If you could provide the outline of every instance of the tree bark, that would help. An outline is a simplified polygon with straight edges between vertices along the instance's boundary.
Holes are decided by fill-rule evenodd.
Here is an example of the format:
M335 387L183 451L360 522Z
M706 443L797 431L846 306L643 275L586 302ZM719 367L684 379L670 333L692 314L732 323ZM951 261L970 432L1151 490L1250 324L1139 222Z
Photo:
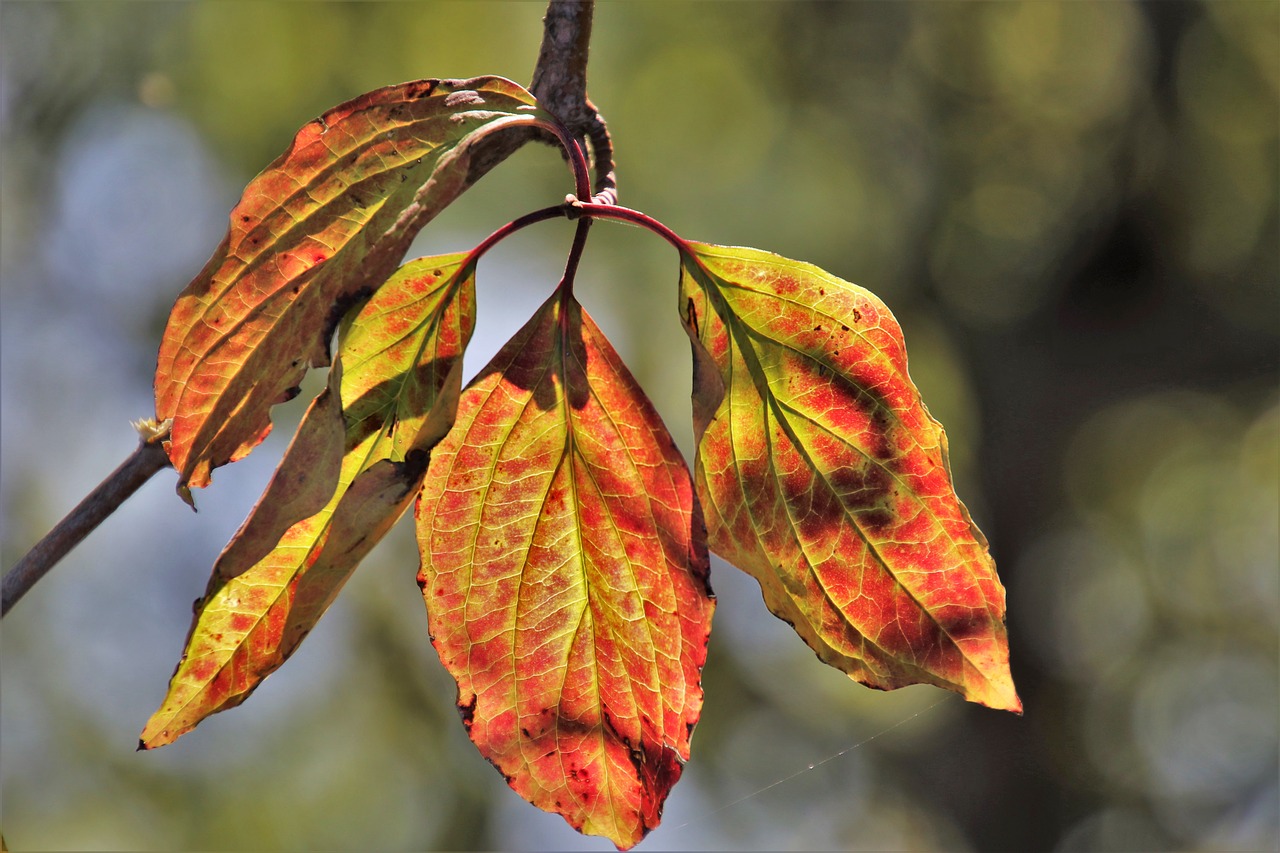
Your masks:
M529 88L543 107L560 121L574 137L584 142L591 155L595 178L592 201L613 205L617 200L617 195L612 143L603 117L587 97L586 79L594 0L550 0L545 17L542 45ZM529 141L536 140L553 145L559 144L552 135L533 130L513 129L487 137L473 154L467 183L473 183Z

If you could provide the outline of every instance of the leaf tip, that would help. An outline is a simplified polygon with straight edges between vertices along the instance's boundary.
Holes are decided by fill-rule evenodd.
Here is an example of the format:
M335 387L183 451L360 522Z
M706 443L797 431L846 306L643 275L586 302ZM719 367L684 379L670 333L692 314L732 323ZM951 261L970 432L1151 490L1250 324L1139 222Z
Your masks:
M998 706L993 705L992 707L998 710L1005 710L1019 716L1023 715L1024 710L1022 702L1010 680L1002 696L1002 704Z
M1020 716L1023 714L1023 704L1018 695L1011 675L1006 667L1002 675L985 678L980 687L970 686L964 693L965 699L995 710L1008 711Z
M168 731L155 731L156 726L154 716L148 722L144 729L140 734L136 751L149 751L166 744L172 741L172 738L167 738Z

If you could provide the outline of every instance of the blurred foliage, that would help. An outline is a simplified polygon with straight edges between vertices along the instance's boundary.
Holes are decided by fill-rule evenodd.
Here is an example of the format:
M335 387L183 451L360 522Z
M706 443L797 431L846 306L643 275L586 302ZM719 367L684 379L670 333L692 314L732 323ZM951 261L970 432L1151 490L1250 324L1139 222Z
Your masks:
M1027 710L1022 720L965 705L927 688L873 694L820 665L762 606L753 583L720 562L712 570L720 600L693 759L647 849L1274 849L1280 841L1277 770L1280 490L1278 171L1280 4L1175 2L600 4L593 41L590 88L616 139L622 199L693 239L752 245L811 261L880 293L903 321L917 382L949 433L960 492L989 537L1009 591L1014 670ZM6 569L133 446L127 419L147 415L158 330L177 293L217 243L238 190L313 115L372 87L413 78L497 73L526 83L539 47L541 3L132 3L97 1L0 4L0 520ZM452 710L453 688L428 645L411 538L403 527L376 551L305 646L248 704L156 754L134 754L136 732L160 698L212 560L259 492L305 399L282 411L279 433L250 459L220 471L192 517L159 476L5 619L0 710L4 839L15 849L603 848L520 802L474 752ZM632 228L594 228L578 290L689 450L687 344L673 310L677 262L667 246ZM556 283L570 229L547 224L499 249L481 266L477 369ZM463 250L510 217L564 196L570 181L554 151L530 148L512 158L427 230L422 251Z

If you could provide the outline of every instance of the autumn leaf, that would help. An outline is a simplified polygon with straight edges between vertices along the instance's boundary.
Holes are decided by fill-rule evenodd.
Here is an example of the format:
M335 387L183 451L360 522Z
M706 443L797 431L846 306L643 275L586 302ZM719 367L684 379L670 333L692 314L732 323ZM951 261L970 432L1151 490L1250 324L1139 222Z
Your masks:
M694 350L694 418L698 444L694 479L707 519L710 548L759 580L767 606L796 630L824 662L875 688L890 689L921 682L937 685L994 708L1021 711L1008 668L1004 594L984 538L953 491L944 431L928 412L909 376L901 330L887 308L871 293L812 266L760 251L691 243L682 251L681 310Z
M686 466L655 410L595 324L562 287L506 345L462 396L455 428L434 453L416 512L422 567L420 577L434 645L458 685L458 705L471 739L516 792L538 807L561 815L580 832L608 837L625 850L658 824L663 803L689 755L689 736L703 705L699 678L713 609L703 526Z
M161 707L149 721L140 739L142 749L168 744L211 714L242 703L261 681L291 655L337 595L357 565L406 510L425 473L428 453L452 425L461 387L462 355L474 327L474 264L459 254L417 260L403 266L344 328L328 388L314 401L259 504L217 561L205 596L199 601L183 655Z
M178 298L161 342L155 385L158 422L173 418L168 452L179 477L179 492L190 501L189 487L207 486L213 468L245 456L270 430L269 409L294 395L307 368L329 364L329 336L344 313L392 273L417 231L468 187L472 145L481 138L503 128L551 124L554 120L535 107L533 96L515 84L494 76L468 80L422 80L379 89L330 110L298 131L290 149L250 182L231 214L229 231L210 261Z

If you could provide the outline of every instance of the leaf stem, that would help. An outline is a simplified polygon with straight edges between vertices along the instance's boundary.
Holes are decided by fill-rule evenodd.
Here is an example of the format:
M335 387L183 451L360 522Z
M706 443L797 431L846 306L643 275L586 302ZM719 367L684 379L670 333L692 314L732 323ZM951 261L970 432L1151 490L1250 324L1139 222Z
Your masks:
M464 262L463 268L477 263L479 259L498 243L520 230L531 225L547 220L569 216L567 203L540 209L524 215L510 222L493 232L472 250Z
M611 203L584 202L572 197L561 204L537 210L515 219L493 232L472 250L464 263L464 267L475 263L499 242L526 227L547 220L562 217L578 220L578 227L566 266L565 276L569 291L585 245L588 224L595 218L613 219L645 228L661 237L683 254L691 254L688 243L663 223L641 212ZM579 145L570 139L580 158L583 154Z
M574 210L584 217L595 217L619 220L648 229L661 237L683 254L689 254L690 250L687 242L664 224L642 212L612 204L591 203L573 204Z
M574 280L585 246L588 233L592 220L588 217L583 217L577 220L577 226L561 283L562 293L562 298L566 300L572 296Z
M166 429L145 436L133 453L88 495L11 569L3 576L1 618L58 562L156 473L171 465L161 440L168 434Z
M564 151L564 156L569 160L575 183L575 199L588 199L590 192L590 170L582 146L569 130L557 121L556 123L542 123L540 126L549 131L555 136Z
M575 179L575 194L578 199L585 200L590 198L591 189L589 169L582 146L575 138L570 140L569 154Z

